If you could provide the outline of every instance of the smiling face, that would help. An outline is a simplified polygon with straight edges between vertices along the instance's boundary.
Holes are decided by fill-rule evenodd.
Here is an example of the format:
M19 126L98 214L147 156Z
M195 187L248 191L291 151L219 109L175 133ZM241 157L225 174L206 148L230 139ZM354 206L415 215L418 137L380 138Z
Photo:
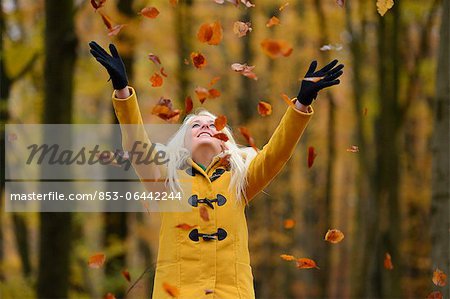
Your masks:
M185 143L191 145L187 147L190 149L193 156L196 156L196 153L206 151L212 152L214 156L215 155L219 154L222 150L224 146L224 142L212 136L218 133L214 124L214 119L208 116L204 115L195 116L191 121L186 136L190 140L185 140ZM190 128L190 134L188 133Z

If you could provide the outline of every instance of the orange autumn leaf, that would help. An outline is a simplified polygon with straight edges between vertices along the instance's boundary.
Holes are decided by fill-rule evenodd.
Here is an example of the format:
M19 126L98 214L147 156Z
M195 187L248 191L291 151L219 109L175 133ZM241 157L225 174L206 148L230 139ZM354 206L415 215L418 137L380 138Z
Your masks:
M250 0L241 0L241 4L242 3L248 8L255 7L255 3L254 5Z
M229 140L228 136L224 133L220 132L215 134L211 137L213 137L225 142Z
M90 2L93 8L96 10L102 7L106 1L107 0L91 0Z
M447 276L444 272L437 268L433 273L433 277L432 279L433 283L437 286L443 287L446 286L447 282Z
M97 254L90 256L88 261L88 265L90 268L94 268L98 269L98 268L102 267L106 259L106 258L105 254L101 253Z
M193 63L196 68L200 69L207 65L207 63L206 59L203 54L196 52L192 52L190 56Z
M255 66L250 66L245 63L243 64L238 63L234 63L231 65L231 69L236 72L237 72L251 79L257 80L258 79L256 75L253 71L253 68L254 70Z
M209 214L207 208L205 206L201 206L199 210L200 216L204 221L208 221L210 220L209 218Z
M258 148L256 146L253 138L250 133L248 129L244 127L239 127L239 130L240 132L246 140L249 145L256 151L258 152Z
M316 152L315 154L315 148L311 146L308 149L308 168L311 168L313 165L314 161L317 156Z
M195 92L202 105L206 99L213 99L218 97L222 94L216 89L208 89L201 87L197 87L195 90Z
M394 268L391 257L389 253L385 253L384 266L386 269L391 270Z
M384 16L387 11L393 7L394 3L394 1L392 0L377 0L376 4L378 13L382 16Z
M188 95L185 99L185 113L188 114L192 111L193 107L193 102L191 97L189 96Z
M148 18L152 19L156 18L159 14L159 12L157 8L153 7L146 7L142 9L139 14Z
M336 244L340 242L344 239L344 235L340 230L336 229L329 229L326 234L325 236L325 240L331 243Z
M179 0L169 0L170 4L174 7L177 5L178 1Z
M281 96L284 101L289 105L287 106L295 107L295 105L291 100L286 94L282 93Z
M287 219L283 221L283 225L285 229L292 229L295 225L295 220L291 219Z
M252 31L251 23L250 22L246 22L236 21L233 25L233 31L239 38L247 35L247 33Z
M179 289L177 287L170 284L166 282L163 283L163 288L168 295L172 297L179 297L180 293Z
M179 224L174 227L179 228L180 228L180 229L188 231L197 226L198 225L190 225L186 223L182 223L180 224Z
M324 76L320 77L306 77L302 78L302 80L316 83L324 78Z
M125 25L123 24L118 24L120 25L116 25L110 30L109 31L108 36L114 36L118 34Z
M219 97L221 94L219 90L212 88L214 89L210 89L208 90L209 98L212 99Z
M218 115L214 121L214 124L216 128L217 131L221 131L226 126L227 122L227 117L223 115Z
M168 76L165 72L164 68L162 67L160 70L160 72L163 76L167 78Z
M121 271L122 276L129 282L131 282L131 278L130 274L128 270L125 270Z
M156 65L161 64L161 62L159 58L159 57L152 53L149 53L148 55L148 59L154 62Z
M212 23L205 23L201 25L197 34L197 37L200 42L209 44L210 45L216 45L220 44L221 41L223 36L223 30L221 25L219 21Z
M284 260L289 261L293 261L297 259L294 257L295 256L285 254L281 254L280 257Z
M217 76L215 77L210 81L209 85L210 87L216 84L220 79L221 78Z
M289 2L287 2L285 3L279 7L279 10L280 12L284 10L289 4Z
M107 28L107 29L111 30L113 26L112 27L112 22L109 17L105 15L102 13L100 13L101 16L104 23Z
M257 106L258 113L262 116L266 116L271 115L272 111L272 106L268 103L263 101L259 101L258 105Z
M287 42L283 40L272 39L266 38L261 42L261 46L263 50L263 52L271 58L273 59L284 56L285 57L289 56L292 53L293 49L288 42Z
M103 298L104 299L116 299L115 295L111 293L107 293Z
M311 259L307 258L300 258L298 259L297 260L297 268L302 269L309 269L313 268L320 269L317 265L315 261Z
M434 291L430 293L426 298L427 299L443 299L443 296L441 292L439 291Z
M359 147L354 145L350 146L348 149L347 147L347 152L350 152L355 153L359 152Z
M280 20L276 17L274 16L272 16L266 24L266 28L267 27L269 28L280 24Z
M152 111L151 113L163 119L163 120L175 122L179 120L178 119L180 115L180 110L177 109L173 109L173 105L170 99L166 99L161 97L157 105L153 107Z
M154 73L150 79L151 84L152 82L152 87L158 87L162 86L163 82L163 78L157 73Z
M110 18L102 13L100 13L101 16L103 21L109 32L108 35L111 36L117 35L120 31L125 25L122 24L116 25L113 26Z

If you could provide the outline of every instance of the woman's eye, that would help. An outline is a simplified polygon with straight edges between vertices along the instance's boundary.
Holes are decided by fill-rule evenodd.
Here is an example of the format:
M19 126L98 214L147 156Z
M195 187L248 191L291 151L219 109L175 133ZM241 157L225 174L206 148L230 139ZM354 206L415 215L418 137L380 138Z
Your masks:
M214 124L211 124L210 127L216 128Z
M196 124L192 125L192 128L195 128L201 126L199 124Z

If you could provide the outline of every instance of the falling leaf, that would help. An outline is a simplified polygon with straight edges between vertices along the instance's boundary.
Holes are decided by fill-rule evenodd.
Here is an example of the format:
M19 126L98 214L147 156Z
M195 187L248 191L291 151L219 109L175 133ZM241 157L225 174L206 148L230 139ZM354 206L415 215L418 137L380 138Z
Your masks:
M239 127L239 130L240 132L246 140L249 145L256 151L258 152L258 148L256 146L253 138L250 133L248 129L244 127Z
M266 28L267 27L269 28L280 24L280 20L276 17L274 16L272 16L266 24Z
M302 78L303 81L307 81L316 83L324 78L324 76L320 77L306 77Z
M219 167L223 166L224 167L228 170L230 170L231 165L230 162L231 155L229 154L225 154L227 155L222 156L219 161L218 165Z
M214 291L210 289L205 289L204 292L205 290L205 295L206 295L214 293Z
M212 136L213 137L225 142L226 142L230 139L228 137L225 133L219 132L221 133L217 133Z
M90 268L94 268L98 269L98 268L102 267L106 259L106 258L105 254L101 253L97 254L90 256L88 261L88 265Z
M311 168L313 165L315 159L317 155L315 152L315 148L313 146L309 146L311 147L308 147L308 168Z
M281 96L284 101L289 105L287 106L295 107L295 105L291 100L286 94L282 93Z
M251 23L250 22L246 22L236 21L233 26L233 31L238 37L242 37L247 35L247 33L252 31Z
M177 122L181 111L177 109L173 109L173 105L170 99L166 99L162 97L161 97L157 105L153 107L152 111L151 113L158 116L159 117L164 120L168 121Z
M161 62L158 56L154 55L153 53L149 53L148 55L148 59L154 62L156 65L161 64Z
M159 12L157 8L153 7L146 7L142 9L139 14L148 18L152 19L156 18L159 14Z
M116 299L115 295L111 293L107 293L103 298L104 299Z
M392 0L377 0L376 4L378 13L382 16L384 16L387 11L393 7L394 3L394 1Z
M207 98L213 99L219 97L221 94L219 90L212 88L213 89L209 89L208 91L209 97Z
M174 7L177 5L178 1L179 0L169 0L170 4Z
M248 8L255 7L255 5L248 0L241 0L241 4L242 3Z
M295 225L295 220L293 219L286 219L285 221L284 219L283 225L285 229L292 229Z
M341 51L343 48L344 47L340 44L331 45L333 44L327 44L329 45L324 45L319 49L322 51L332 51L330 50Z
M389 270L392 270L394 267L392 263L392 261L391 257L389 253L386 253L385 256L384 263L384 267Z
M313 268L320 269L317 265L315 261L311 259L307 258L300 258L298 259L297 260L297 268L302 269L308 269Z
M206 99L213 99L219 97L221 93L216 89L208 89L201 87L196 87L195 92L202 105Z
M441 292L439 291L434 291L432 292L425 298L430 299L443 299L443 296Z
M340 7L344 7L345 3L345 0L336 0L336 2Z
M185 99L185 113L188 114L192 111L193 107L193 102L191 97L189 96L188 95Z
M289 2L287 2L285 3L279 7L279 11L281 12L282 11L288 6L289 6Z
M172 297L178 297L180 296L180 292L178 288L177 287L170 284L166 282L163 283L163 288L167 294L168 294Z
M220 79L221 78L217 76L215 77L210 81L209 85L210 87L216 84Z
M209 214L207 208L205 206L201 206L199 210L200 216L204 221L208 221L210 220L209 218Z
M101 13L100 14L105 25L109 31L108 35L111 36L117 35L120 31L125 25L122 24L113 26L112 23L111 19L107 16Z
M433 273L433 277L432 279L433 283L437 286L443 287L446 286L447 282L447 276L444 272L437 268Z
M191 59L193 63L196 68L200 69L207 65L207 63L206 59L203 54L196 52L192 52L191 55Z
M293 261L297 259L295 257L291 255L281 254L280 257L284 260L289 261Z
M287 42L283 40L279 40L266 38L261 42L261 46L263 50L263 52L271 58L273 59L284 56L285 57L289 56L292 53L293 49L288 42Z
M164 68L163 67L160 69L160 73L165 77L169 77L168 76L165 72Z
M231 65L231 69L239 73L248 78L256 80L258 79L256 75L253 71L253 68L254 70L255 66L249 66L246 64L234 63Z
M91 0L90 2L93 8L96 10L102 7L106 1L107 0Z
M212 23L206 23L202 24L197 34L197 37L200 42L207 43L210 45L216 45L220 44L221 41L223 36L223 30L221 25L219 21Z
M347 149L347 153L348 152L356 153L359 152L359 147L354 145L351 146L351 147Z
M197 226L198 225L190 225L186 223L181 223L183 224L178 224L178 225L174 227L179 228L183 230L189 231L193 228Z
M216 128L217 131L220 131L225 128L225 127L227 123L227 117L223 115L219 115L221 116L217 116L214 122L214 124Z
M325 240L331 243L336 244L340 242L344 239L344 235L340 230L336 229L329 229L326 234L325 236Z
M154 73L150 79L151 84L152 82L152 87L158 87L162 86L163 82L163 78L157 73Z
M258 105L257 106L258 113L262 116L266 116L271 115L272 111L272 106L268 103L263 101L259 101Z
M128 270L123 270L121 273L124 278L129 282L131 282L131 278L130 274Z
M121 25L116 25L110 30L109 31L108 36L114 36L118 34L125 25L123 24L119 24Z

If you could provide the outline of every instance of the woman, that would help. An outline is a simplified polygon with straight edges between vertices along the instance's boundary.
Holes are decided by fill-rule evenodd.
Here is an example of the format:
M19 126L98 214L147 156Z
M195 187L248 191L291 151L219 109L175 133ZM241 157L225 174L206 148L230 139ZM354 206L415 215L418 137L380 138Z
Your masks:
M171 190L179 190L178 181L188 177L192 178L192 195L187 199L192 211L186 212L161 212L162 218L157 262L153 293L153 298L170 298L169 294L162 288L165 282L179 289L179 298L254 298L253 279L248 247L248 234L244 208L280 171L291 156L314 111L310 105L321 89L341 83L337 78L342 75L343 65L334 60L319 71L315 71L318 62L313 61L303 81L297 98L292 99L295 107L288 107L281 121L267 144L257 153L251 148L238 148L229 129L225 128L221 131L230 138L226 143L212 136L218 132L214 126L214 115L206 111L188 115L179 130L167 145L170 160L165 167L134 165L136 171L142 181L149 178L156 179L166 179ZM111 55L96 43L90 42L91 53L108 71L114 88L113 105L122 129L124 150L131 149L133 139L151 144L145 132L134 89L129 87L125 67L114 45L109 44ZM205 221L201 216L199 210L207 208L209 220ZM187 231L176 227L183 222L194 227ZM138 125L136 129L126 130L124 124Z

